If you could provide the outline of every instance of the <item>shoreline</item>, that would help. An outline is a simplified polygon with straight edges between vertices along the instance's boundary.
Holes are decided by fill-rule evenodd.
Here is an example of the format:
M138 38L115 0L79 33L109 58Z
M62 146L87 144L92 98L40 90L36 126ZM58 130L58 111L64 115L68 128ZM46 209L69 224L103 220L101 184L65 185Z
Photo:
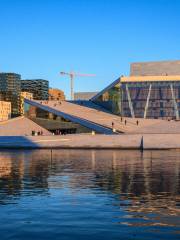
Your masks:
M57 136L58 135L52 136L0 136L0 149L61 149L107 149L142 150L161 150L180 149L180 134L150 134L133 134L111 135L100 135L73 134Z

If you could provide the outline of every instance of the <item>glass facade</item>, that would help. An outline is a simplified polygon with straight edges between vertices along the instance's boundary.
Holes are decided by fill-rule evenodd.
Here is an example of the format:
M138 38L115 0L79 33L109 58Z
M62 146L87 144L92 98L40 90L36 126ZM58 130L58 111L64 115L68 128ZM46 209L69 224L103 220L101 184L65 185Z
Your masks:
M33 94L33 99L38 100L48 100L49 98L49 82L47 80L41 79L32 79L30 80L21 80L21 90L27 92L29 92Z
M108 110L109 110L115 114L120 115L122 114L122 100L121 102L122 96L122 91L120 85L120 83L117 83L92 101L95 102L95 103L102 106Z
M0 100L2 101L6 101L11 102L12 117L15 117L20 115L20 102L21 84L21 75L13 73L0 73Z
M118 115L127 117L148 118L174 119L179 119L180 111L180 81L148 81L126 82L122 82L119 80L112 86L93 99L91 100L100 105L111 111L113 113Z

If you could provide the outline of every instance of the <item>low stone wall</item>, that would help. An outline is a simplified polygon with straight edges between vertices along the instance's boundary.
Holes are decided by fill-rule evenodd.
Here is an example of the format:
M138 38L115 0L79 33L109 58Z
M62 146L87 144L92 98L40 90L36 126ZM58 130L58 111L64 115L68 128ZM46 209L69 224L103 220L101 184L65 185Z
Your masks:
M81 135L76 134L76 135L51 136L22 136L16 137L14 136L10 137L10 136L6 137L0 136L0 148L31 148L29 149L38 148L59 148L80 149L139 149L143 150L150 149L180 149L180 134L143 134L145 135L137 134L115 135L89 135L83 134L85 135Z

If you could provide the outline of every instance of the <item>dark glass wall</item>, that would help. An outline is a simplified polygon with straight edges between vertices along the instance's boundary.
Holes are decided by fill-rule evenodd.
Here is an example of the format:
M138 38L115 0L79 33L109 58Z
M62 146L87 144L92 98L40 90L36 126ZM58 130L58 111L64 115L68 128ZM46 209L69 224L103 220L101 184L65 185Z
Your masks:
M96 103L111 111L115 114L120 115L122 111L122 100L121 102L122 97L122 93L123 93L121 89L120 84L117 84L111 88L100 96L95 100L93 101Z

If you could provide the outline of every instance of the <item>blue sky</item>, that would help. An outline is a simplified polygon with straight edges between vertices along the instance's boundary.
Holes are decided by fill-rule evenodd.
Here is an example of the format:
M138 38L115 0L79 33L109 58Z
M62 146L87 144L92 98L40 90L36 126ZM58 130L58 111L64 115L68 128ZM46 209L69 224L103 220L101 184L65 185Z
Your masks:
M99 91L122 74L126 75L129 74L129 64L132 62L158 60L175 60L180 59L180 1L176 0L65 0L0 0L0 71L6 72L16 72L21 74L23 79L34 78L42 78L50 80L50 86L61 88L68 97L70 92L70 83L68 78L59 75L59 71L69 71L73 70L77 72L84 73L96 74L96 77L83 77L75 79L75 91Z

